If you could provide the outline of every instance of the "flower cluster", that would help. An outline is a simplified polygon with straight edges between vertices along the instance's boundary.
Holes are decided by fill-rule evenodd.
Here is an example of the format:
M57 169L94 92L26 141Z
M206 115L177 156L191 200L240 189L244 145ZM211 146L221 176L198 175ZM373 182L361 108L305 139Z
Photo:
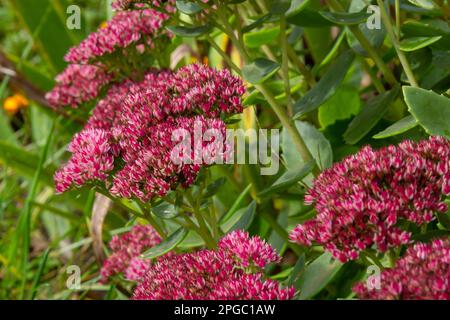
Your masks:
M290 236L292 241L307 245L315 242L323 246L342 262L357 259L361 251L375 244L380 252L384 252L389 248L408 243L410 239L410 233L400 227L404 221L421 225L434 220L434 212L446 212L447 208L442 198L450 193L450 141L442 137L432 137L420 142L404 141L396 147L390 146L376 151L369 147L365 147L357 154L349 157L325 171L317 178L305 199L305 203L314 204L318 215L313 219L295 227Z
M60 74L56 78L57 85L46 95L46 99L53 108L59 108L67 106L76 107L80 104L91 100L97 97L103 87L112 81L112 75L108 74L102 67L90 65L71 64Z
M235 231L226 236L219 242L217 250L203 250L196 252L162 257L148 269L142 281L135 290L133 298L139 300L200 300L249 299L253 300L286 299L292 299L296 291L292 288L282 288L276 281L263 279L262 269L269 263L278 262L279 258L272 247L256 236L251 238L245 231Z
M77 46L70 49L64 60L70 63L88 63L97 60L107 54L111 54L121 49L125 49L133 45L137 52L141 52L143 47L152 49L164 42L163 39L169 37L169 34L163 27L164 22L168 19L167 15L151 9L145 9L146 10L126 11L118 12L106 26L91 34ZM125 51L120 52L126 55Z
M397 261L395 268L383 270L381 273L381 278L380 282L381 286L379 290L374 289L370 290L362 283L358 283L353 289L361 299L383 299L387 300L400 299L411 299L415 300L419 299L436 300L450 300L450 239L438 239L428 243L418 243L408 249L403 257Z
M63 192L72 187L80 187L88 183L101 183L115 196L129 198L137 198L145 202L156 196L161 196L180 185L187 186L193 183L202 165L210 164L207 159L225 156L230 150L225 141L226 133L225 124L220 118L242 111L241 97L245 90L241 80L231 75L229 71L224 70L220 71L201 65L191 65L182 68L176 72L152 70L146 74L142 82L136 83L129 80L112 87L104 99L99 102L84 131L75 137L76 142L69 148L73 155L66 166L55 175L57 192ZM173 152L180 141L173 138L174 130L183 130L192 134L198 126L203 134L209 130L220 133L218 140L203 141L199 144L193 141L185 154L176 154L177 157L191 159L180 164L173 160ZM200 158L200 162L193 161Z
M140 254L161 242L161 238L155 230L150 225L136 225L129 231L119 236L115 235L110 242L109 246L112 251L112 253L105 261L101 270L102 282L106 282L111 277L118 274L124 274L126 279L134 281L140 280L150 266L151 262L150 260L144 260L139 258Z

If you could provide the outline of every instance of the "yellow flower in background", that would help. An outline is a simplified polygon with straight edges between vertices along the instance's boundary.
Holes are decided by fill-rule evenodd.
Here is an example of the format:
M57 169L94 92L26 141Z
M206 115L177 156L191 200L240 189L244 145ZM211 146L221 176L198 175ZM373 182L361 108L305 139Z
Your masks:
M108 25L109 24L105 21L100 24L100 29L103 29L107 27Z
M20 94L16 94L12 96L5 99L3 104L3 108L8 115L13 115L17 113L21 108L26 108L29 104L29 103L28 99L24 96Z

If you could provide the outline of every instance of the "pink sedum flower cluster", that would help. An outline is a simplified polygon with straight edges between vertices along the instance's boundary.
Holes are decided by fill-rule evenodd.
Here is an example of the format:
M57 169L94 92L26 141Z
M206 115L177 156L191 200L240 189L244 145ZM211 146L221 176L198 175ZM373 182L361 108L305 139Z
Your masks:
M149 268L143 279L135 289L133 298L139 300L213 300L246 299L257 300L292 299L295 293L294 288L283 288L275 281L263 278L262 270L267 264L279 261L279 257L272 247L258 237L250 237L245 231L235 231L225 236L220 242L216 250L202 250L198 252L161 257L158 261Z
M416 300L420 299L433 300L450 300L450 239L438 239L428 243L418 243L408 249L403 257L397 261L395 268L383 270L381 273L381 285L379 290L374 289L370 290L366 287L364 283L358 283L353 289L357 294L360 299L379 299L389 300L398 299L402 300L411 299Z
M290 235L291 240L308 246L314 242L321 245L335 257L343 262L357 259L361 251L376 245L379 252L384 252L390 248L409 243L411 234L400 227L403 222L411 222L420 225L434 220L434 212L447 212L447 207L443 200L443 195L450 195L450 141L442 137L433 137L420 142L405 141L398 145L375 150L370 147L365 147L357 154L349 157L325 171L317 178L305 199L306 203L315 205L317 217L295 228Z
M163 28L163 24L169 18L166 14L150 9L145 10L127 11L118 12L106 26L91 34L77 46L70 49L68 53L65 57L65 60L70 63L88 63L96 60L108 54L112 54L119 50L128 48L132 45L139 51L141 51L142 45L153 50L157 44L161 43L164 37L169 37L169 33ZM121 54L127 53L123 50Z
M73 155L69 161L55 176L56 188L58 192L63 192L73 187L80 187L88 183L102 185L114 195L120 197L140 199L145 202L156 196L162 196L180 184L186 187L193 183L201 167L210 164L207 160L218 157L225 158L231 148L225 143L226 133L225 123L219 118L228 116L242 111L241 97L245 90L241 80L233 76L226 70L219 71L205 66L192 65L182 68L176 72L152 70L146 74L144 81L136 83L129 80L112 87L105 98L99 102L84 131L75 137L75 142L69 147ZM198 126L203 134L208 130L219 133L222 139L203 140L199 145L193 141L191 150L177 156L192 160L179 163L173 161L172 153L181 140L173 139L172 132L183 129L193 136L193 132ZM194 161L200 157L201 161Z
M56 77L56 85L53 90L46 94L46 98L50 105L55 109L67 106L74 108L80 104L92 100L98 96L102 88L112 81L112 75L108 74L105 69L99 66L75 64L71 64L63 72Z
M153 247L161 242L161 238L155 230L149 225L136 225L129 231L119 236L115 234L109 244L112 253L104 262L101 272L101 278L102 282L106 282L111 277L120 274L124 274L125 278L132 281L136 281L141 279L151 265L151 261L139 258L140 254Z

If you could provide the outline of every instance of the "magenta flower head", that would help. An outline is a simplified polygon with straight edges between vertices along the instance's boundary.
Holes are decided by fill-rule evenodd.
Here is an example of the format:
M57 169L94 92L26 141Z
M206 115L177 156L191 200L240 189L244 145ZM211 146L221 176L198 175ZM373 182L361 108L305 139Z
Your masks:
M111 56L113 53L118 52L122 61L131 53L139 54L146 50L156 52L163 48L157 47L166 44L171 35L163 28L164 22L168 19L168 15L151 9L143 9L145 10L125 11L118 12L106 26L91 34L77 46L70 49L64 60L70 63L91 63L100 59L107 55Z
M139 300L210 300L247 299L255 300L292 299L295 293L294 288L283 288L275 281L268 279L264 279L262 271L267 264L281 260L272 247L258 237L249 237L248 233L241 231L235 231L223 237L216 250L202 250L197 252L161 257L155 264L151 265L142 280L135 289L133 298Z
M200 169L213 163L212 159L226 159L231 150L226 141L226 126L222 119L242 111L241 97L245 90L241 80L233 76L227 71L220 71L204 66L195 65L182 68L177 72L152 70L146 74L143 81L138 83L128 80L111 88L104 99L99 102L85 128L75 139L69 150L73 154L71 159L55 176L57 192L63 192L74 187L81 187L87 184L102 187L118 197L135 198L145 202L157 196L162 196L179 185L186 187L194 182Z
M55 109L69 106L74 108L83 103L96 98L99 94L102 88L108 84L112 79L113 77L105 71L103 67L90 65L71 64L60 74L56 78L57 85L52 90L46 94L46 98L50 105Z
M150 266L151 262L150 260L144 260L139 258L140 254L161 242L161 238L155 230L149 225L136 225L129 231L119 236L115 235L112 239L109 244L112 253L104 262L101 272L102 282L106 282L111 277L123 273L126 279L134 281L140 280Z
M403 141L400 145L386 147L376 151L369 147L365 147L357 154L349 157L325 171L317 178L305 198L305 203L314 204L317 214L315 218L295 228L290 235L292 241L308 246L313 242L323 246L342 262L358 259L360 252L375 245L381 253L392 247L396 247L410 242L410 232L401 228L405 221L420 225L434 220L434 212L446 212L447 207L443 200L444 195L449 195L450 141L442 137L433 137L420 142Z
M410 299L416 300L420 299L433 300L450 300L450 239L438 239L428 243L417 243L406 251L405 255L397 261L395 268L390 269L386 269L381 272L380 287L378 290L376 288L370 289L363 283L359 283L352 289L360 299L379 299L388 300L399 299L403 300Z

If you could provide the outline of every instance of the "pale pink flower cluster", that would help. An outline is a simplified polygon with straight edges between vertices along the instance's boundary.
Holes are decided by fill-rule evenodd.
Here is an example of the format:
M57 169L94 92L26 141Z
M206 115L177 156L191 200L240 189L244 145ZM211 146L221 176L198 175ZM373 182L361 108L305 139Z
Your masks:
M144 277L135 290L133 298L139 300L237 300L271 300L278 299L283 300L292 299L295 293L295 288L282 288L278 282L263 277L263 268L270 263L278 262L280 259L272 247L258 237L250 237L245 231L234 231L223 238L219 243L217 250L203 250L196 252L162 257L154 264L150 266Z
M360 299L392 300L397 299L403 300L408 299L419 300L417 299L436 300L450 300L450 239L438 239L428 243L417 243L408 249L403 257L398 260L395 267L391 269L386 269L381 272L380 289L368 289L364 283L358 283L353 289L357 294Z
M59 108L67 106L74 108L80 104L92 100L98 96L102 88L112 81L112 75L108 74L103 67L90 65L72 64L67 67L63 72L56 77L56 85L53 90L46 94L46 99L53 108Z
M205 159L226 155L229 149L225 141L226 135L225 123L219 118L228 116L242 111L241 97L245 90L241 80L225 70L220 71L201 65L191 65L182 68L176 72L152 70L146 74L144 81L137 83L128 80L112 87L105 98L99 102L85 129L76 139L83 139L83 149L78 150L75 145L70 148L73 155L69 162L55 176L56 188L58 192L63 192L73 187L80 187L88 183L95 185L99 184L109 190L115 197L136 198L145 202L156 196L162 196L179 185L188 186L193 183L201 167L208 164ZM211 129L221 134L222 141L211 140L196 144L193 138L191 153L180 155L192 160L191 163L175 163L171 157L173 149L181 142L172 138L172 133L176 130L184 129L192 134L196 127L200 127L202 134ZM199 153L201 161L196 163ZM98 141L103 142L99 147Z
M418 225L430 222L434 219L434 212L447 212L447 207L443 200L444 196L450 194L450 141L442 137L432 137L427 140L417 142L405 141L398 145L375 150L370 147L365 147L356 154L345 159L322 173L316 180L305 198L305 203L314 204L317 214L315 218L295 228L290 235L292 241L309 246L313 242L322 245L342 262L358 259L360 252L375 245L380 252L385 252L387 249L409 243L411 234L399 226L404 222L411 222Z
M101 272L102 282L107 282L110 277L120 274L124 275L127 280L136 281L142 278L142 277L151 265L151 261L138 258L142 253L160 243L161 242L161 238L155 230L149 225L135 225L130 231L113 237L109 244L112 253L104 262Z
M164 42L164 38L168 39L170 35L163 27L164 22L169 18L166 14L150 9L145 10L125 11L118 12L106 26L91 34L77 46L70 49L64 60L70 63L87 63L95 61L107 54L111 54L117 51L121 56L122 60L126 58L126 51L119 51L125 49L133 45L139 52L142 46L152 49Z

